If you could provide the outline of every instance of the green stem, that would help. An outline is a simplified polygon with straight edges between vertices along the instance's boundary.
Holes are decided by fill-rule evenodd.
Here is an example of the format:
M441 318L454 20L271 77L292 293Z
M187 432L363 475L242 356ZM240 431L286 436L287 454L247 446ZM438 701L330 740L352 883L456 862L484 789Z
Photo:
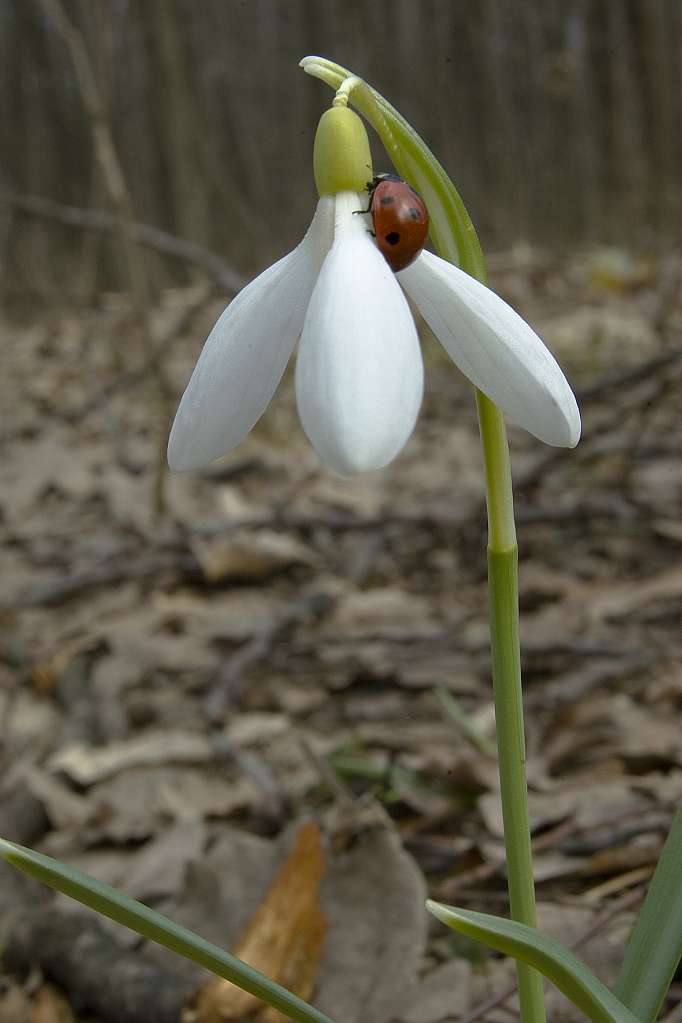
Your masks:
M481 392L476 390L476 398L486 478L486 486L488 521L488 547L490 551L501 552L517 548L510 460L506 432L503 415L497 406ZM518 648L518 626L512 638Z
M536 927L536 916L527 793L524 728L520 663L518 597L518 552L514 520L512 484L508 446L502 412L478 390L476 394L486 475L489 532L488 555L493 680L499 767L511 918L532 927ZM545 1023L545 1014L541 974L517 960L517 972L522 1023Z

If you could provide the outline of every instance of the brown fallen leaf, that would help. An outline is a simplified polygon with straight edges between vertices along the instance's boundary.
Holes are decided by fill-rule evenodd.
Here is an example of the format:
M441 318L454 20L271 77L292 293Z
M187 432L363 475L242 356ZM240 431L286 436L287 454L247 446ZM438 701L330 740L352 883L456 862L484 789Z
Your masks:
M4 1023L32 1023L32 1006L28 996L23 987L10 978L3 977L3 982L0 991L0 1020Z
M678 600L682 594L682 568L676 565L671 568L667 568L652 576L639 579L636 586L629 582L612 584L595 593L589 607L589 612L593 620L603 619L616 620L638 613L652 603Z
M401 839L385 810L374 801L362 800L356 803L338 802L330 814L327 822L334 851L322 887L322 905L330 924L316 991L316 1006L332 1018L347 1023L387 1023L400 1017L414 995L426 946L427 916L424 906L426 888L423 876L412 857L404 850Z
M254 783L244 775L234 776L223 769L206 766L190 766L181 762L129 768L95 785L88 794L91 814L89 833L99 842L123 843L142 840L160 831L170 820L190 820L196 817L226 818L252 805L259 795ZM46 808L51 816L52 807L48 802Z
M48 770L55 772L62 772L79 785L86 787L135 767L177 763L198 764L211 762L214 756L210 741L207 737L193 732L181 730L150 730L128 739L114 742L99 748L81 744L73 744L58 751L48 762Z
M213 583L226 579L263 580L295 564L312 565L315 559L311 551L301 542L290 536L270 530L241 530L238 535L221 536L209 538L199 537L192 538L191 547L207 581Z
M312 993L326 930L326 921L319 904L319 887L325 868L319 829L316 823L310 822L300 829L293 849L279 870L264 900L252 918L246 932L234 951L237 956L304 999L308 999ZM191 1017L198 1023L223 1023L251 1018L261 1023L277 1023L285 1018L281 1013L262 1004L257 998L221 978L213 978L197 993Z
M26 772L26 781L27 787L31 794L41 802L52 824L57 828L82 827L88 819L91 813L91 809L86 798L76 793L57 778L52 776L36 767L29 767Z
M50 984L44 984L37 992L33 1004L31 1023L73 1023L73 1012L68 1002L58 989Z
M427 600L420 596L408 593L396 586L378 588L370 590L349 592L339 601L326 626L326 631L333 637L340 635L357 637L368 636L384 636L402 637L408 629L410 638L429 638L442 632L442 626L433 616Z
M33 664L30 671L31 679L37 692L44 696L52 692L59 679L78 656L91 652L96 648L96 644L91 637L84 637L80 636L75 639L68 640L60 644L44 659L40 659Z
M552 773L565 772L575 766L593 763L596 757L604 759L607 753L623 761L626 765L638 767L640 772L644 766L668 769L682 765L682 742L678 722L675 717L648 706L642 706L624 692L599 696L592 695L568 708L556 719L548 749L547 764Z
M471 963L464 959L451 958L442 963L421 979L412 996L407 1000L404 1010L400 1016L401 1023L438 1023L455 1015L462 1016L469 1010L472 967Z

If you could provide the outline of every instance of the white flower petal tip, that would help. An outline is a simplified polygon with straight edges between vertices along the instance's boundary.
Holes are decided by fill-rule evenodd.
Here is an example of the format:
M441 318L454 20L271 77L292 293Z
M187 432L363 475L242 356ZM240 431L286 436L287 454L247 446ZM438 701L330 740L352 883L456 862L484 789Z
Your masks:
M575 397L557 362L535 332L504 300L465 272L425 250L412 265L399 273L398 279L417 306L423 317L455 363L471 382L507 413L513 421L549 445L572 448L579 442L581 429L580 416Z
M296 367L296 389L299 414L305 431L322 460L339 475L348 476L386 466L400 452L414 428L423 395L423 366L417 333L410 310L393 273L370 239L365 218L354 213L362 207L360 197L351 193L336 195L336 232L334 244L324 263L307 311Z
M302 328L306 310L319 270L332 242L334 205L331 197L322 197L308 232L297 248L262 273L241 291L224 311L208 337L181 402L170 433L167 458L170 469L177 472L198 469L231 450L247 435L265 410L284 372Z

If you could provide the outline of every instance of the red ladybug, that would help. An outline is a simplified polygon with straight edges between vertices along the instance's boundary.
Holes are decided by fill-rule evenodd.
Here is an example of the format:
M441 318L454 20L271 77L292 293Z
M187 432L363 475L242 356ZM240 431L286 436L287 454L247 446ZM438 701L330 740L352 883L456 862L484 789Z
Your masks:
M384 173L375 176L367 185L369 200L368 210L372 216L377 246L394 272L398 272L411 264L421 252L428 234L429 218L425 203L416 191L406 182L395 174Z

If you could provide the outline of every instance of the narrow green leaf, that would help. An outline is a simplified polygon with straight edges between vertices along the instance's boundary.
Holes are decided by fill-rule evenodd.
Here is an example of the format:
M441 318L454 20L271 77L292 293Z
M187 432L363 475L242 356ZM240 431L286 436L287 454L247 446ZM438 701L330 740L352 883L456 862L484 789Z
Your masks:
M47 856L0 838L0 857L23 872L78 901L84 905L200 965L256 996L299 1023L333 1023L328 1017L258 971L216 946L144 905L123 895L112 888L75 869L62 864Z
M460 727L472 744L484 755L491 758L497 758L497 745L485 735L473 722L463 709L460 704L451 692L443 686L438 686L435 690L436 695L444 710Z
M489 915L455 908L429 900L426 905L430 912L453 930L482 942L496 950L525 962L545 975L588 1017L596 1023L639 1023L637 1017L572 953L563 947L557 940L523 924Z
M647 1023L656 1019L659 1010L682 955L682 805L674 816L671 828L626 949L623 965L615 989L617 995L639 1018Z

